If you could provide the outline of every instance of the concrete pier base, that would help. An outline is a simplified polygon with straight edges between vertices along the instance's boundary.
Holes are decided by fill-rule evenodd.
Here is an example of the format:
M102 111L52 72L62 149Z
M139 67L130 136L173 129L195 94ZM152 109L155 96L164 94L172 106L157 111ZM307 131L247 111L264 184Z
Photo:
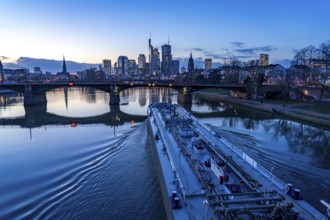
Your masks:
M118 105L120 103L120 99L119 95L116 95L110 94L110 99L109 104L112 105Z
M120 108L119 104L110 104L110 112L113 114L118 114L120 112Z
M40 94L28 95L24 95L24 106L38 105L39 104L47 103L46 93L42 93Z
M192 97L191 93L185 93L187 94L182 93L178 93L178 102L186 104L191 104L192 102Z

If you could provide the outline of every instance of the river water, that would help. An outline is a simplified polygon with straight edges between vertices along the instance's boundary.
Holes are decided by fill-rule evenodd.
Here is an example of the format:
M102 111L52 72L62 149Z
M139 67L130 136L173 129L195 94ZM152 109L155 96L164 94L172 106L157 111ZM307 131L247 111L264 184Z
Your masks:
M162 88L142 88L126 90L120 94L120 106L109 106L109 94L89 88L70 88L68 89L58 89L47 92L47 104L30 107L23 107L23 97L18 94L0 95L0 219L164 219L164 211L155 169L151 154L150 142L145 121L148 104L164 101L177 103L177 94L174 90ZM281 118L275 115L266 114L221 103L212 103L194 96L192 105L185 105L184 107L236 145L285 182L291 182L295 188L300 188L306 200L324 213L325 209L319 203L320 199L330 200L330 148L329 131Z

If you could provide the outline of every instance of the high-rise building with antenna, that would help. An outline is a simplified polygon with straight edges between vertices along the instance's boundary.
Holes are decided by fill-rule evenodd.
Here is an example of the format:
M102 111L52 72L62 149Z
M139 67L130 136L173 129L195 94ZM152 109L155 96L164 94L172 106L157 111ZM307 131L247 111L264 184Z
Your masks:
M150 37L148 42L149 44L149 59L150 69L149 74L155 76L155 75L159 75L160 71L160 60L159 55L158 48L153 48L152 44L151 43L151 39Z

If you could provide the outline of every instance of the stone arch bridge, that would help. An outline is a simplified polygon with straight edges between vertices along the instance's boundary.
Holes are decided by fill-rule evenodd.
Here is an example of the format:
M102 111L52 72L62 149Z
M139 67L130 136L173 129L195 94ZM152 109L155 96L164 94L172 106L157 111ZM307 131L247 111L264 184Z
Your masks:
M45 92L58 88L73 87L89 87L104 91L110 94L110 105L115 104L119 104L120 100L119 95L120 92L130 88L139 87L165 87L172 88L178 91L178 101L182 103L191 103L191 92L211 88L219 88L236 91L244 92L245 88L241 85L232 85L210 84L198 84L176 83L154 82L133 82L125 81L127 82L103 83L94 83L76 82L54 83L49 83L7 84L0 84L0 88L12 90L17 91L24 94L24 105L34 105L47 102Z

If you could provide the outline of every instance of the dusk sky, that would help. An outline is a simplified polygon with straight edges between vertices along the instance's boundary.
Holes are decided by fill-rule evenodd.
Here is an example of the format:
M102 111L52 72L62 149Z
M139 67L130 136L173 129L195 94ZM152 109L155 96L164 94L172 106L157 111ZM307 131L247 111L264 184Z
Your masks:
M213 58L214 62L223 62L224 58L256 59L260 53L270 53L270 61L274 63L287 59L292 59L295 50L311 45L317 46L322 43L330 40L330 0L324 0L193 0L157 0L153 1L141 0L121 0L116 1L88 0L75 1L71 0L0 0L0 59L3 63L15 61L18 57L28 57L61 60L64 53L68 60L87 63L101 63L102 59L110 58L114 63L118 56L124 55L137 60L138 54L143 53L147 56L148 52L147 41L151 32L153 45L158 47L167 42L169 35L174 58L188 57L191 50L195 58Z

